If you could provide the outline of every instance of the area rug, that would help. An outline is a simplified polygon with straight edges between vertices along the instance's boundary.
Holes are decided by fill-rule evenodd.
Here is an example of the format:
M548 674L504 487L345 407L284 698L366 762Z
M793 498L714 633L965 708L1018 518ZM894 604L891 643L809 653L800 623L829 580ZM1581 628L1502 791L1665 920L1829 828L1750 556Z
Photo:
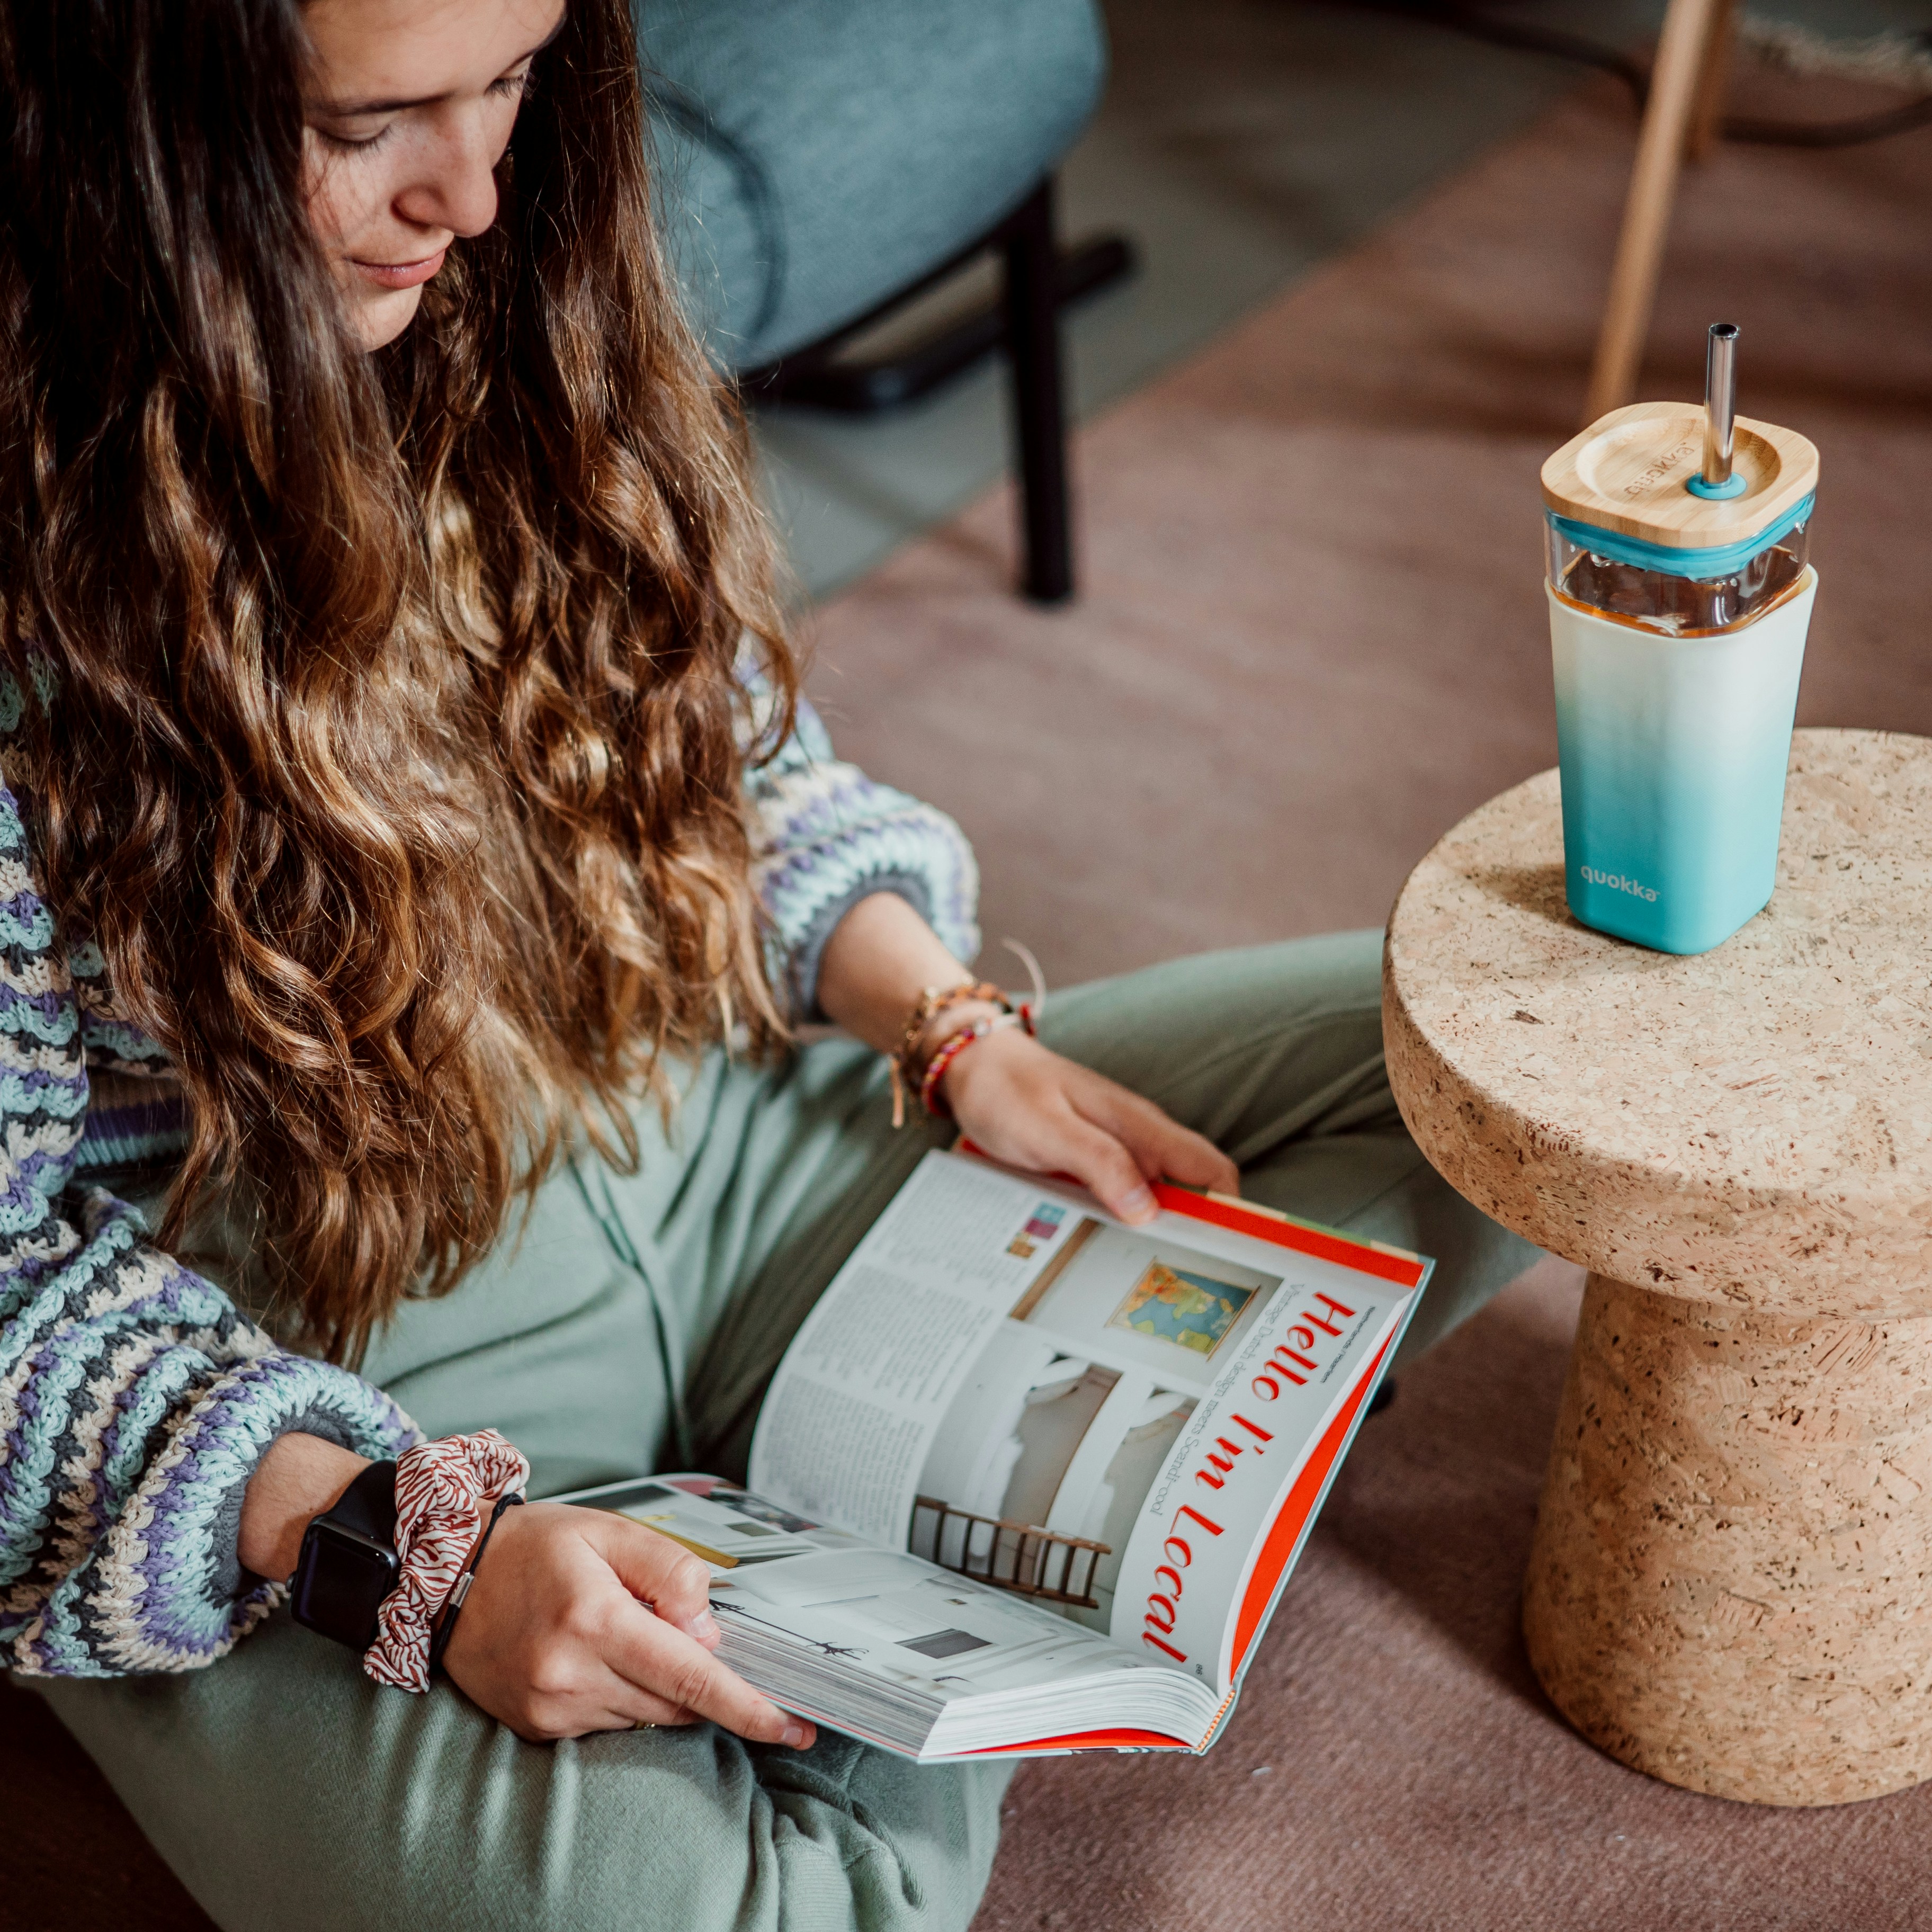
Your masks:
M812 688L847 756L955 813L982 856L987 934L1023 939L1064 983L1204 947L1382 922L1408 868L1464 812L1556 759L1537 476L1544 458L1575 431L1631 151L1634 124L1622 95L1592 88L1086 431L1078 444L1082 595L1071 608L1042 612L1010 596L1012 507L1004 490L899 554L823 612ZM1932 731L1932 128L1838 153L1730 146L1685 178L1642 388L1646 397L1700 398L1706 324L1739 322L1740 410L1810 435L1823 458L1813 553L1821 574L1800 722ZM1830 114L1846 97L1757 83L1747 98L1754 111Z
M1537 480L1541 459L1575 430L1632 146L1628 104L1609 87L1582 94L1084 434L1078 448L1084 595L1064 611L1029 610L1010 595L1012 503L1003 493L898 556L822 614L813 688L848 754L956 814L982 856L987 934L1024 938L1063 983L1201 948L1382 921L1408 868L1466 811L1555 759ZM1516 1599L1576 1304L1576 1274L1552 1262L1436 1352L1360 1441L1223 1741L1205 1760L1050 1761L1021 1772L979 1932L1280 1932L1280 1928L1682 1932L1831 1927L1862 1932L1932 1924L1932 1788L1839 1810L1777 1813L1690 1795L1631 1774L1578 1740L1544 1700L1522 1658ZM1727 147L1684 181L1642 394L1696 398L1708 322L1741 324L1742 410L1802 430L1823 453L1814 553L1821 578L1801 718L1931 734L1932 132L1837 153ZM1788 88L1748 79L1752 111L1826 116L1865 100Z

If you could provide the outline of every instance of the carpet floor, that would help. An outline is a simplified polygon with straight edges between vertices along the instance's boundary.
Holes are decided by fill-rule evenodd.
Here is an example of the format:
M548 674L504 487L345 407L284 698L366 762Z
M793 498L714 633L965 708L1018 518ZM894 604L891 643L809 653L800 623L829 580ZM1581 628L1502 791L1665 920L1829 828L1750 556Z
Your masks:
M1774 1810L1696 1796L1631 1772L1582 1742L1549 1706L1528 1666L1517 1630L1518 1594L1583 1276L1553 1258L1542 1263L1402 1378L1394 1405L1366 1425L1265 1640L1228 1730L1204 1759L1046 1760L1023 1769L1010 1792L1000 1856L976 1932L1902 1932L1932 1922L1932 1786L1860 1805L1813 1811Z
M890 560L820 614L812 689L845 755L955 813L982 856L988 968L1003 934L1023 939L1063 984L1196 950L1383 921L1408 869L1458 818L1556 759L1538 472L1577 422L1632 147L1628 106L1610 88L1588 89L1084 432L1077 448L1084 583L1076 604L1042 611L1010 596L1011 498L1003 490ZM1891 142L1831 153L1730 146L1685 177L1642 394L1700 398L1706 325L1739 322L1740 410L1802 430L1822 452L1813 554L1820 574L1799 721L1932 732L1932 128ZM1863 98L1756 82L1752 110L1822 116Z
M1077 606L1041 613L1009 595L1010 499L1001 494L896 556L822 614L813 686L847 754L956 813L982 854L990 968L1002 934L1024 938L1061 983L1199 948L1382 921L1410 866L1463 812L1555 759L1554 723L1540 559L1539 465L1575 428L1631 149L1628 110L1610 89L1589 88L1083 434L1078 456L1086 583ZM1549 1261L1405 1378L1396 1406L1364 1431L1222 1742L1205 1760L1048 1761L1021 1772L979 1932L1246 1932L1246 1928L1904 1928L1932 1924L1932 1787L1844 1810L1776 1813L1694 1796L1634 1774L1582 1743L1544 1700L1522 1658L1516 1598L1580 1286L1576 1271ZM1707 322L1740 322L1742 411L1801 428L1823 452L1814 554L1821 577L1800 718L1932 734L1927 466L1932 446L1932 134L1834 153L1729 147L1685 179L1642 394L1696 398ZM1820 116L1870 102L1749 78L1751 110Z
M997 496L898 556L822 614L813 686L847 754L956 813L982 855L987 932L1025 938L1060 983L1199 948L1382 921L1407 868L1457 817L1555 755L1539 559L1538 466L1574 428L1632 141L1619 98L1590 88L1093 428L1079 445L1086 594L1071 610L1042 614L1009 596L1010 502ZM1932 1922L1932 1788L1838 1811L1770 1812L1693 1796L1628 1772L1577 1740L1540 1696L1516 1637L1516 1598L1580 1288L1576 1270L1547 1262L1405 1378L1396 1404L1365 1429L1222 1743L1204 1760L1048 1761L1022 1772L979 1932L1220 1932L1327 1928L1888 1932ZM1824 452L1815 553L1822 580L1802 707L1804 720L1932 732L1925 473L1932 434L1932 133L1835 153L1727 148L1685 184L1644 393L1694 394L1708 320L1741 322L1743 410L1802 428ZM0 1837L0 1923L184 1931L202 1922L35 1700L0 1690L8 1818ZM1846 103L1751 81L1754 109L1823 115Z

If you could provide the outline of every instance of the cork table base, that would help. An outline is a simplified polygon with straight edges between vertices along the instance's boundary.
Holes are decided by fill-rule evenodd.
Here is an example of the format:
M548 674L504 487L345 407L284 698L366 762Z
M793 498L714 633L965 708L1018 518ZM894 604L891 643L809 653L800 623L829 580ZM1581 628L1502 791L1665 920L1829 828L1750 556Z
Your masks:
M1712 952L1684 958L1650 952L1582 928L1567 912L1557 775L1546 772L1471 814L1415 869L1392 914L1384 965L1384 1030L1392 1086L1419 1145L1460 1191L1501 1221L1592 1271L1526 1581L1524 1625L1532 1664L1556 1706L1586 1738L1633 1767L1702 1792L1772 1804L1825 1804L1876 1796L1932 1777L1932 742L1877 732L1803 731L1793 745L1777 890L1768 908Z
M1932 1776L1932 1588L1928 1588L1927 1499L1932 1490L1932 1316L1873 1324L1823 1318L1790 1321L1675 1298L1591 1276L1541 1504L1525 1594L1524 1623L1532 1663L1554 1702L1586 1737L1633 1767L1701 1791L1766 1803L1815 1804L1877 1796Z

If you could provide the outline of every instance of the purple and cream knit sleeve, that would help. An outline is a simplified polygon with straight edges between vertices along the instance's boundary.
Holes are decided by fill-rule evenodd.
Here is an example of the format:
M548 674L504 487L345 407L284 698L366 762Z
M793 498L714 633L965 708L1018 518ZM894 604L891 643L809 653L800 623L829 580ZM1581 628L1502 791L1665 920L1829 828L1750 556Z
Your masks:
M37 889L15 796L0 785L0 1662L26 1675L104 1676L193 1670L220 1656L267 1614L280 1588L243 1572L235 1553L242 1490L262 1450L284 1432L300 1428L373 1457L418 1439L412 1425L383 1394L345 1370L278 1349L214 1286L146 1241L138 1214L102 1190L76 1187L72 1173L90 1098L81 1020L69 962Z
M934 808L868 778L855 766L836 760L825 726L808 704L800 699L794 731L768 761L748 767L746 790L756 818L760 849L754 878L776 928L783 956L781 982L790 986L801 1018L821 1018L816 992L824 947L840 920L859 899L883 890L902 896L925 917L956 957L969 963L979 950L977 868L971 848L956 821ZM764 700L757 682L750 680L755 724L763 724Z

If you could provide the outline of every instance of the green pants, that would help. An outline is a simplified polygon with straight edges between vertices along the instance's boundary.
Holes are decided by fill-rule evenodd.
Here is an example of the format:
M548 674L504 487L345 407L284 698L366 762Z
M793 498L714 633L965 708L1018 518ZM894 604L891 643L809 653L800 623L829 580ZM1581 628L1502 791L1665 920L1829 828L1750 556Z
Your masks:
M549 1747L524 1744L442 1683L422 1699L372 1685L354 1656L277 1616L221 1663L194 1675L43 1687L164 1857L224 1928L397 1928L397 1932L756 1928L963 1928L972 1918L995 1851L1004 1767L916 1767L827 1732L808 1753L748 1746L712 1726L599 1736ZM494 1424L531 1456L535 1494L682 1466L741 1474L762 1390L784 1347L837 1268L940 1130L892 1130L882 1062L850 1042L829 1040L763 1071L710 1058L697 1070L668 1136L650 1112L640 1172L625 1177L587 1156L544 1185L527 1224L446 1300L406 1306L365 1366L432 1434ZM1462 1202L1425 1164L1400 1121L1382 1071L1377 934L1365 932L1183 961L1054 996L1042 1032L1054 1047L1146 1094L1228 1151L1256 1199L1436 1256L1441 1263L1402 1350L1412 1358L1527 1264L1533 1252Z

